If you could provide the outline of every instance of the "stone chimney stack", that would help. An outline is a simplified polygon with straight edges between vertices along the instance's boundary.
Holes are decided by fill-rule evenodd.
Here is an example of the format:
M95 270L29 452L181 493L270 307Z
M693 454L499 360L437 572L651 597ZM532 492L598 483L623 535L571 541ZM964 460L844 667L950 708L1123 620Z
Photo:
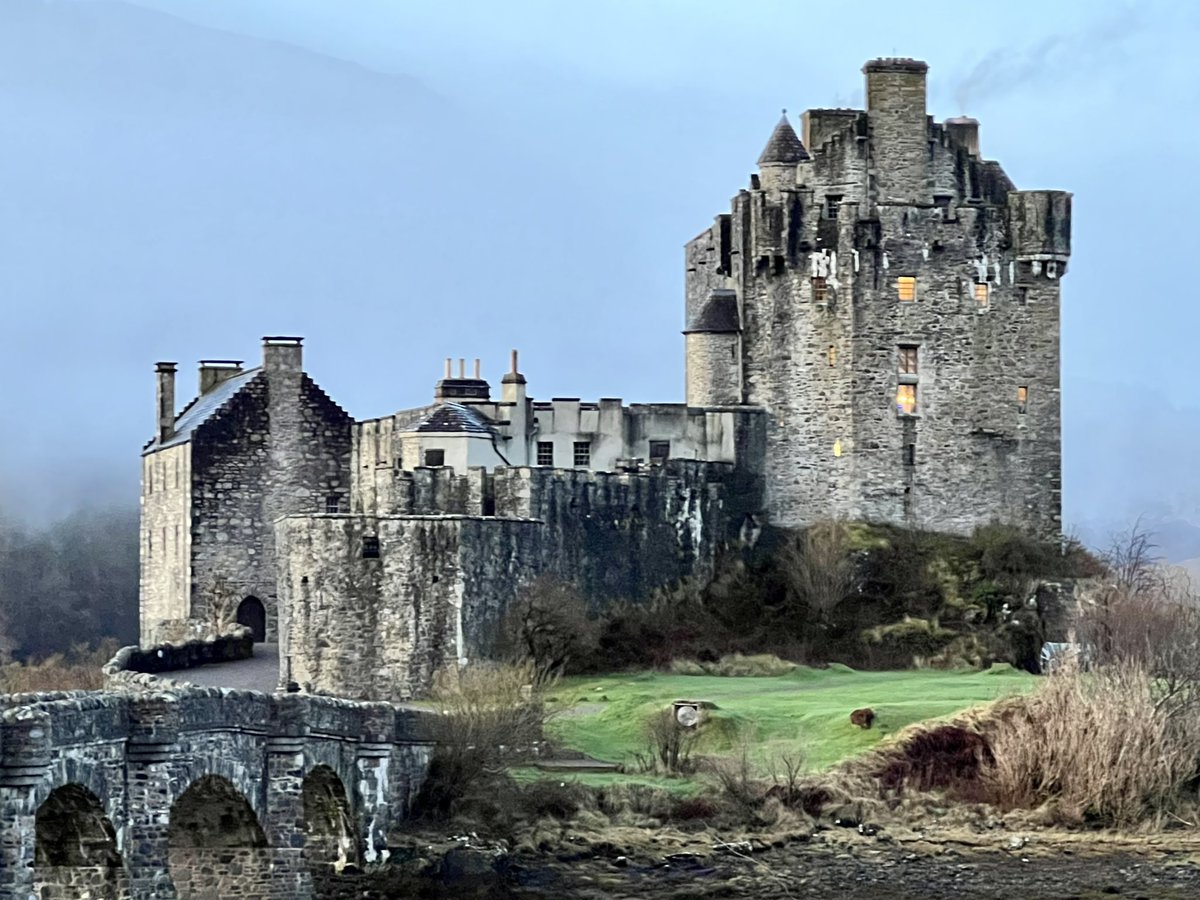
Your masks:
M199 393L203 395L235 375L241 374L243 362L242 360L200 360L199 365Z
M866 80L866 101L870 131L871 171L874 175L876 188L874 198L876 203L913 205L931 203L929 159L929 128L926 110L926 75L928 68L926 62L905 58L881 58L866 63L863 68Z
M167 441L174 433L175 413L175 387L176 363L172 362L157 362L156 366L157 386L157 438L159 442Z
M536 456L531 450L531 441L533 437L533 417L530 403L527 396L526 378L519 372L518 361L518 351L514 349L511 353L511 369L502 377L501 388L501 403L512 405L508 412L511 441L507 450L509 462L515 466L532 465Z
M280 374L297 377L302 371L302 337L286 336L264 336L263 341L263 366L270 381L271 375Z
M945 120L944 127L960 146L964 147L971 156L978 158L980 154L979 133L979 121L971 117L961 116Z

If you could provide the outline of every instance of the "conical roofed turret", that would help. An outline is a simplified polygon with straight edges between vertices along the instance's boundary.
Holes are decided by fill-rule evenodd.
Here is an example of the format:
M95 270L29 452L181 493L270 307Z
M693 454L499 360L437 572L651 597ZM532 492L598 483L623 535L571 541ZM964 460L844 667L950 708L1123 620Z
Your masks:
M802 142L789 122L785 112L775 128L764 150L758 160L758 165L793 165L810 158Z

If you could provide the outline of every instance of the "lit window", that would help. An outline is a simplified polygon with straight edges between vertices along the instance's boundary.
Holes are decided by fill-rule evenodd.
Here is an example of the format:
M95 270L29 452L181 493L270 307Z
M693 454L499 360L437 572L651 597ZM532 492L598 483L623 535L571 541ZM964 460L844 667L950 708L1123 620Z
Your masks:
M1017 399L1018 413L1025 414L1027 410L1028 398L1028 390L1027 386L1019 386L1017 390Z
M897 372L897 386L896 403L897 413L901 415L912 415L916 413L917 397L917 386L919 371L919 348L915 345L902 345L898 347Z
M897 390L896 401L897 413L901 415L915 415L917 398L915 384L899 384Z
M825 208L826 218L831 219L838 219L838 209L842 199L843 195L826 195L825 202Z
M553 442L545 441L539 441L537 444L537 466L554 466L554 449Z
M837 362L837 349L836 345L830 344L827 351L828 362L831 367L836 366Z
M813 277L811 280L813 302L818 303L823 303L827 302L828 296L828 287L826 278L822 277Z
M649 442L649 455L651 462L661 463L667 460L670 455L670 441L657 440Z
M590 466L590 450L591 446L590 442L574 442L573 447L573 461L574 466Z
M918 347L913 345L902 345L899 348L898 370L899 374L914 376L918 375Z
M362 558L380 558L380 544L378 536L367 535L362 538Z
M326 498L325 511L328 514L336 514L340 512L340 500L338 496L330 496Z
M900 301L909 302L915 301L916 283L916 278L909 276L902 276L897 279L897 287L898 297Z
M977 282L974 287L974 295L978 308L986 308L989 304L989 286L987 282Z
M445 465L445 449L428 449L424 451L424 465L427 467L440 467Z

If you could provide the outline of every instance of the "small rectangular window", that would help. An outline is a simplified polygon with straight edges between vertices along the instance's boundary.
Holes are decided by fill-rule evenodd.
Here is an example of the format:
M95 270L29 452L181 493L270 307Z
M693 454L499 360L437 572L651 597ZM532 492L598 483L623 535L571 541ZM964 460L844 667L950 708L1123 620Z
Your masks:
M1017 390L1017 405L1019 414L1024 414L1027 412L1028 398L1028 390L1027 386L1019 386Z
M380 558L380 544L378 536L371 535L363 536L362 543L362 558L366 559L371 558Z
M554 447L553 442L547 441L538 441L537 446L536 457L538 466L554 466Z
M986 282L976 282L974 288L974 295L978 308L987 308L989 305L989 284Z
M590 442L574 442L573 447L573 466L590 466L590 452L591 446Z
M330 496L326 498L325 507L325 512L328 514L336 514L340 512L340 498L337 496Z
M822 277L814 277L811 279L812 295L812 299L814 303L825 303L828 299L828 287L826 278Z
M830 194L825 196L825 214L827 219L837 219L839 206L843 198L843 195L836 195Z
M919 374L918 367L918 347L914 345L901 345L898 349L898 374L905 375L915 376Z
M828 363L830 367L836 366L838 353L837 346L833 344L828 345L827 353Z
M1017 302L1020 306L1024 306L1028 305L1028 287L1024 286L1018 286L1016 289L1016 296Z
M649 455L651 462L656 462L660 463L666 461L670 455L670 441L655 440L649 442Z
M897 413L901 415L912 415L916 413L917 405L917 384L900 384L897 388L896 403Z
M905 302L911 302L915 301L916 284L916 278L911 276L902 276L897 278L896 286L899 300Z
M445 449L428 449L424 451L424 465L427 467L440 467L445 465Z

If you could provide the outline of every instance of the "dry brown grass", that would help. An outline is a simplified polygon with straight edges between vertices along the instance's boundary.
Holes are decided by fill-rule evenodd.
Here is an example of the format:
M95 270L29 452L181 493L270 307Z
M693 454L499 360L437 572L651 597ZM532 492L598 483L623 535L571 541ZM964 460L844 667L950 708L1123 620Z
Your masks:
M1143 824L1157 825L1183 812L1195 799L1194 783L1200 766L1200 719L1189 713L1181 713L1165 700L1159 684L1142 664L1123 663L1090 672L1068 671L1049 677L1043 687L1021 703L1009 705L988 730L993 762L981 772L990 800L1003 808L1031 808L1045 805L1050 819L1067 824L1090 822L1125 827Z
M0 667L0 693L7 694L77 690L99 690L104 688L105 682L101 669L118 649L117 641L103 641L96 649L80 644L66 654L55 654L39 662L11 663Z

